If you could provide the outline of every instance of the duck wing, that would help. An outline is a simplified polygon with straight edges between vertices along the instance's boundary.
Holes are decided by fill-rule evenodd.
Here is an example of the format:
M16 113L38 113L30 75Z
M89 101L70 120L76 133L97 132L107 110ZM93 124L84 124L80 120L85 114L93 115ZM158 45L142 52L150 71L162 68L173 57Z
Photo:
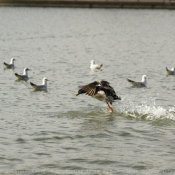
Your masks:
M108 81L101 80L103 81L100 81L100 84L102 88L100 89L103 89L105 91L112 91L110 92L115 94L115 91L114 90L110 85Z
M92 96L94 96L97 92L97 86L99 86L99 82L95 81L91 83L86 85L80 86L80 87L84 92L85 90L85 94Z
M102 90L104 91L107 97L112 99L113 100L120 100L122 99L118 96L117 96L115 91L112 86L111 87L108 81L101 80L103 81L100 81L101 89Z

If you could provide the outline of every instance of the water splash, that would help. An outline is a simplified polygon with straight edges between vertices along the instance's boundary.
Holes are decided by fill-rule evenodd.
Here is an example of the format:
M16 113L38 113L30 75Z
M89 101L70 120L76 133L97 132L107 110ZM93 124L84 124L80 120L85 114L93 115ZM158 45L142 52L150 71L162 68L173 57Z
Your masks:
M174 120L175 122L175 107L169 107L167 110L165 107L156 105L156 99L154 98L146 98L140 102L138 104L138 101L136 99L132 100L129 98L124 98L122 102L122 103L117 105L117 111L124 116L128 117L139 118L148 120L167 119Z

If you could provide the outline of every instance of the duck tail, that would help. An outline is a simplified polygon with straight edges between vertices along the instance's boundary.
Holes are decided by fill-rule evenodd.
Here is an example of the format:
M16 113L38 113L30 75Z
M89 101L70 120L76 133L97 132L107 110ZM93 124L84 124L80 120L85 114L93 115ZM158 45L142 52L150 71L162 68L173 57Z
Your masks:
M121 97L117 96L116 95L115 100L121 100Z

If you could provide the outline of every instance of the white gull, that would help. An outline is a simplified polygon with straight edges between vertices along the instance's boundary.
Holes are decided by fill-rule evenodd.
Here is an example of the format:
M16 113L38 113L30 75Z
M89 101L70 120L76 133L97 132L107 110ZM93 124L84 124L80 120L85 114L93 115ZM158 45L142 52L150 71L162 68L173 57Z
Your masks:
M146 87L147 85L147 77L148 76L144 75L142 76L142 80L139 82L133 80L127 79L127 81L131 83L133 86L138 87Z
M90 63L90 69L92 70L96 69L100 69L103 65L104 64L95 64L95 61L93 60L90 61L91 65Z
M171 75L175 75L175 68L169 69L166 67L167 74Z
M43 79L43 83L41 85L37 85L31 82L30 81L31 86L35 89L33 90L39 91L43 91L41 90L47 91L47 81L49 81L45 76Z
M14 69L14 63L15 59L13 58L11 58L11 60L9 64L5 62L4 63L5 67L9 69Z
M23 74L21 75L17 73L15 73L15 75L18 79L19 80L23 80L27 81L29 79L28 76L28 71L31 69L27 68L24 68Z

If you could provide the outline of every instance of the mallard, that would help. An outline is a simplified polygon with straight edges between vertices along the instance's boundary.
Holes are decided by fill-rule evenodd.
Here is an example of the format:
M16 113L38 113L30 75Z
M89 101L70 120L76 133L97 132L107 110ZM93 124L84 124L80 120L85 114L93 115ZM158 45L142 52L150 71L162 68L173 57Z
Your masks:
M120 100L122 99L118 96L116 94L114 90L110 85L108 81L107 81L101 80L103 81L95 81L91 83L86 85L80 86L80 88L76 94L76 96L80 95L81 94L85 94L97 99L98 100L103 101L107 104L110 111L110 112L114 112L114 110L109 104L109 102L112 106L112 103L116 100Z

